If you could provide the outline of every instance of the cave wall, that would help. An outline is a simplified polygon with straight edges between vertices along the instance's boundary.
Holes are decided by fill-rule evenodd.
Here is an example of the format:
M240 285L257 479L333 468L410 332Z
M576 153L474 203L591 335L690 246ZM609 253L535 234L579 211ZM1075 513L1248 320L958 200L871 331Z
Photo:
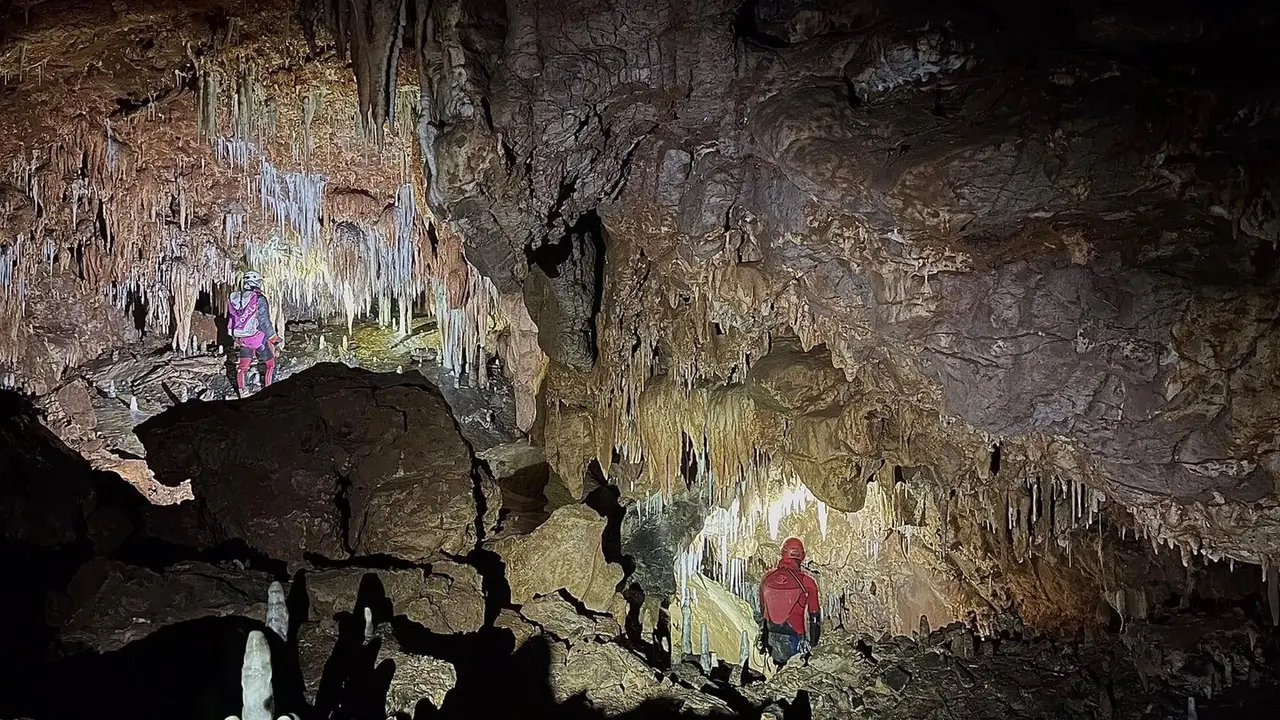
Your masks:
M896 486L903 467L919 478L918 516L942 548L945 570L974 580L973 555L1001 565L1005 544L1066 558L1065 534L1134 527L1180 564L1230 559L1267 564L1280 543L1276 487L1276 347L1273 88L1238 81L1238 67L1270 68L1275 61L1257 41L1276 13L1224 14L1217 24L1168 24L1076 4L1028 10L997 2L984 12L920 4L793 2L391 2L376 7L362 0L337 3L89 7L23 16L0 47L0 156L13 160L0 219L0 363L37 394L55 387L67 369L142 332L183 341L198 291L216 295L248 261L289 310L402 323L409 306L446 324L445 365L483 381L486 353L500 352L516 382L522 429L534 429L558 474L581 495L585 468L594 458L631 499L705 488L716 504L765 495L778 476L802 481L818 501L840 513L863 512L868 482ZM1069 564L1052 582L1010 581L1016 603L1051 596L1086 571ZM1100 569L1082 582L1090 599L1117 590ZM1046 508L1066 502L1070 522L1037 529ZM1080 620L1095 612L1083 598L1071 612ZM1043 578L1044 564L1013 575Z

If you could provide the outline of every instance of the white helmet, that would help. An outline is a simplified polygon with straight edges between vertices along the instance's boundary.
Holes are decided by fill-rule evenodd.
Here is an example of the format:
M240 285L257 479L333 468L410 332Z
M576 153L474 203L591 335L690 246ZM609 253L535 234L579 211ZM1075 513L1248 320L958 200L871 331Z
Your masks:
M261 289L262 277L257 271L248 271L243 275L242 282L242 288L246 290L253 289Z

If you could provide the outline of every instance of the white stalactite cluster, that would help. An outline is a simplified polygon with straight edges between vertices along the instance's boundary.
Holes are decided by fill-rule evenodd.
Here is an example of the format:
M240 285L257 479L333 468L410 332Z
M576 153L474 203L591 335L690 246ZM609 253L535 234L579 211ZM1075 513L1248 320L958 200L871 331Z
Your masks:
M196 297L207 292L218 306L246 263L262 274L279 321L286 307L327 316L343 315L349 324L366 315L408 334L415 314L438 318L449 368L485 381L491 314L498 310L493 286L463 259L460 240L441 230L437 244L427 238L432 221L415 186L412 132L398 139L398 149L354 149L340 141L338 150L317 142L311 131L322 111L331 125L344 106L325 107L314 93L300 99L302 126L291 131L293 168L279 167L271 154L282 146L277 109L257 72L250 65L231 69L201 66L197 74L198 130L210 145L208 160L179 156L168 168L143 156L140 141L121 142L112 126L83 120L55 145L34 150L11 165L10 179L25 195L18 207L5 206L3 217L39 217L31 226L0 237L0 364L19 365L26 308L36 268L73 272L120 311L134 304L146 308L146 327L169 335L174 350L187 353L197 350L191 326ZM358 196L354 207L333 190L333 182L311 165L316 149L328 159L337 152L363 154L365 161L403 179L389 200L345 188L347 197ZM239 197L209 206L227 187L239 183ZM56 211L66 208L64 228Z
M82 119L58 144L36 149L11 164L10 182L22 190L28 215L36 218L30 226L0 238L0 362L17 365L32 286L52 273L72 273L120 311L135 303L146 309L145 322L148 328L172 329L175 349L190 350L190 308L196 295L230 278L233 264L193 227L194 209L188 178L198 167L180 158L168 173L140 165L137 150L119 142L110 123L97 125ZM10 198L0 217L21 218L24 209ZM87 358L72 355L64 360L70 367Z

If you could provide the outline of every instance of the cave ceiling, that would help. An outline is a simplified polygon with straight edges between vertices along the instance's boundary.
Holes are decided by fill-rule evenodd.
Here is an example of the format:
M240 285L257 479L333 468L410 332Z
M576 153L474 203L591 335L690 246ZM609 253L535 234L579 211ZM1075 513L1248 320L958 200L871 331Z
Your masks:
M544 442L555 470L577 489L592 459L633 498L675 492L690 453L724 485L777 467L841 512L861 509L874 479L922 483L937 501L1000 517L1049 487L1067 495L1075 517L1110 507L1113 522L1194 556L1268 564L1280 550L1280 396L1277 292L1276 59L1263 38L1280 11L1227 2L1209 12L1186 3L908 3L763 0L740 2L342 0L334 3L82 2L0 3L0 364L31 392L48 393L85 361L151 333L185 345L199 293L218 295L248 263L261 271L292 316L375 316L390 323L414 303L447 328L445 363L459 372L485 373L485 355L499 355L516 388L521 426Z

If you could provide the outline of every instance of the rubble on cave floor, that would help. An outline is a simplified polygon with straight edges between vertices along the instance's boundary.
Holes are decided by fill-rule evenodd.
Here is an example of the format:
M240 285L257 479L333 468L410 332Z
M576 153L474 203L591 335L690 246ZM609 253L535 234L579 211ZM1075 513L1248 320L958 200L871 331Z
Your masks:
M1242 697L1275 695L1280 688L1272 661L1278 646L1257 627L1240 616L1187 615L1168 625L1132 628L1125 634L1066 640L1008 632L985 638L959 623L923 636L886 636L878 640L837 632L826 637L806 663L791 663L767 682L745 688L742 694L758 707L804 695L812 718L862 717L895 720L899 718L1002 718L1186 718L1189 699L1196 704L1201 718L1222 717L1214 708L1230 706Z

